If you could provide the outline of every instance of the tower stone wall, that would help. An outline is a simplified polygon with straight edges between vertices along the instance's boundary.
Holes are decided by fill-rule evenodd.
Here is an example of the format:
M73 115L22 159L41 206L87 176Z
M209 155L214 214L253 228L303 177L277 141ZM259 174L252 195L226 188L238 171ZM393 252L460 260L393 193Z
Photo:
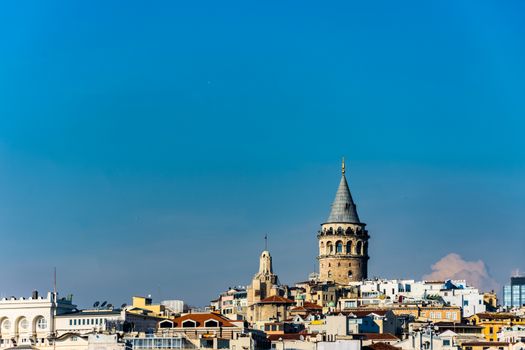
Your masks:
M368 241L369 237L368 232L365 228L366 224L360 222L355 205L352 198L345 175L345 166L343 160L343 174L332 207L328 220L321 225L321 229L318 233L319 249L319 279L322 281L330 281L341 284L347 284L352 281L359 281L368 277Z

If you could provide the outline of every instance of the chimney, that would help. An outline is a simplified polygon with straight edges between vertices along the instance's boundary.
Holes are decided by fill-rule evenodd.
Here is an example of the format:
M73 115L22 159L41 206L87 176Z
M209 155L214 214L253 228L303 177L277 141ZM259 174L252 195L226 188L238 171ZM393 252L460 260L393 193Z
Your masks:
M38 299L38 291L36 290L35 289L32 293L32 299L34 300Z

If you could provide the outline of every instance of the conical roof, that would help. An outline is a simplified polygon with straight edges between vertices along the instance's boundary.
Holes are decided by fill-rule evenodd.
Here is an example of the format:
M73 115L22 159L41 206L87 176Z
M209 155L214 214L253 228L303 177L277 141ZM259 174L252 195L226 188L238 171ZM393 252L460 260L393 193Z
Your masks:
M345 172L344 163L343 164L343 171L339 186L334 200L332 206L331 211L326 223L360 223L355 204L353 201L347 181L345 176Z

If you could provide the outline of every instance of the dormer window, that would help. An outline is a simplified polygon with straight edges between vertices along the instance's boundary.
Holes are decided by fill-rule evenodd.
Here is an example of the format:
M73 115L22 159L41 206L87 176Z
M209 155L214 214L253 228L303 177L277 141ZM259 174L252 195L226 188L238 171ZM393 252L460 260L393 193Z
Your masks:
M197 327L197 322L193 320L189 319L182 322L182 327L185 328L193 328Z
M173 326L173 322L168 320L164 320L159 323L159 327L162 328L172 328Z
M211 319L204 322L204 324L205 327L214 327L216 328L220 326L219 322L215 320Z

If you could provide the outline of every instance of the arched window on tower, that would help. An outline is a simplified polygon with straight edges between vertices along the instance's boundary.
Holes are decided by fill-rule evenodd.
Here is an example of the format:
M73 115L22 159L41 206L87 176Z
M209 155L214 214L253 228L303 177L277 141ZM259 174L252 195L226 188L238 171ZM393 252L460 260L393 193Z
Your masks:
M336 246L336 253L343 253L343 245L342 241L337 241Z
M351 254L352 252L352 242L350 241L348 241L346 245L346 252L347 254Z
M327 242L326 247L327 254L329 254L333 253L333 246L332 242Z
M363 254L366 255L368 254L368 242L365 242L363 246Z
M362 242L360 241L358 241L356 245L356 253L357 255L361 255L362 253Z

